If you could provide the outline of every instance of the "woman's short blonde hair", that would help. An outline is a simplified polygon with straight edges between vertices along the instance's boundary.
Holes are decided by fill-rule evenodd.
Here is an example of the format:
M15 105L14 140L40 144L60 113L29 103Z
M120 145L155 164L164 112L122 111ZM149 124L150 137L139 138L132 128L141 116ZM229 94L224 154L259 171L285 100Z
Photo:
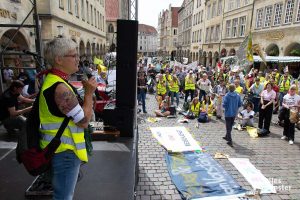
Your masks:
M72 50L76 50L77 46L77 45L72 39L64 38L54 38L54 39L48 42L45 46L44 51L44 55L47 62L53 67L55 64L55 58L60 56L64 56L68 54L68 52Z
M290 86L290 90L297 90L297 86L294 84Z

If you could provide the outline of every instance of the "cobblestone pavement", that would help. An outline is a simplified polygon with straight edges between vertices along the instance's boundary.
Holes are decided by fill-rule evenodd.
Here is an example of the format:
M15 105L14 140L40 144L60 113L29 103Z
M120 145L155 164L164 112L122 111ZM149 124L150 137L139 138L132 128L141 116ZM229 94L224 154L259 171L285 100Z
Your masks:
M139 132L138 157L139 159L139 181L136 188L137 196L137 200L171 199L176 200L182 199L172 183L167 170L164 156L166 152L157 142L152 136L149 127L154 127L185 126L189 131L202 146L205 147L206 151L212 155L216 152L220 152L228 154L232 157L241 158L249 158L252 164L257 168L278 187L277 194L267 195L262 196L262 200L293 199L300 200L300 133L296 129L294 145L289 145L287 141L280 140L282 133L282 128L272 125L270 136L265 138L250 138L246 132L240 132L233 130L232 135L234 144L233 148L227 145L222 138L225 134L225 125L223 120L216 120L214 117L211 122L204 124L200 124L200 128L195 128L196 120L186 124L178 124L177 121L180 115L175 119L164 118L160 122L154 123L149 123L146 119L154 116L154 111L157 107L154 95L147 94L146 106L148 114L138 114ZM235 179L238 183L246 189L251 189L250 185L229 161L225 160L217 160Z

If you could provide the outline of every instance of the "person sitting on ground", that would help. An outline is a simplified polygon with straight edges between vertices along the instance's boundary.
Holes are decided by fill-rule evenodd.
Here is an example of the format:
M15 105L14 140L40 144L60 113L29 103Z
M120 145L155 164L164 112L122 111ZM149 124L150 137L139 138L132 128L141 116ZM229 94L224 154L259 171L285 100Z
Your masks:
M245 109L240 112L239 115L240 113L240 117L242 120L242 127L244 127L249 126L254 127L254 116L255 112L253 110L253 104L250 102L248 102Z
M163 76L161 73L158 77L158 81L156 86L157 88L156 87L157 94L156 98L158 103L158 106L160 106L162 101L164 100L167 92L167 85L165 81L163 80Z
M209 118L210 118L216 113L216 109L213 101L210 96L206 96L204 100L203 102L202 100L201 108L200 112L204 112L207 113ZM214 97L213 98L214 100Z
M167 99L166 99L164 100L163 100L160 106L160 109L159 110L155 110L155 113L157 117L166 117L170 115L169 106L170 106Z
M199 101L199 99L200 98L197 97L193 98L193 99L190 106L189 112L193 113L194 117L198 118L196 117L198 117L200 112L201 104Z

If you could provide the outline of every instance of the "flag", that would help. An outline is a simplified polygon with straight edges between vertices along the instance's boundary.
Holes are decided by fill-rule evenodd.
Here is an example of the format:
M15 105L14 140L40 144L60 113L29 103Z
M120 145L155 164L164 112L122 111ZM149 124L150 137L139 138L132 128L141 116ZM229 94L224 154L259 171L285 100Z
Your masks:
M261 48L259 44L254 44L252 48L254 53L255 53L260 56L260 57L266 66L266 62L265 53Z
M98 65L100 65L98 64L103 65L103 60L98 58L95 56L94 58L94 62L93 60L94 64Z
M236 55L238 58L240 64L245 62L246 60L247 64L249 62L253 62L253 58L252 43L252 33L250 32L248 36L246 36L244 40L240 45L238 50L237 51Z
M247 46L246 53L246 57L249 62L253 62L254 61L253 57L252 42L252 33L250 32L248 37Z

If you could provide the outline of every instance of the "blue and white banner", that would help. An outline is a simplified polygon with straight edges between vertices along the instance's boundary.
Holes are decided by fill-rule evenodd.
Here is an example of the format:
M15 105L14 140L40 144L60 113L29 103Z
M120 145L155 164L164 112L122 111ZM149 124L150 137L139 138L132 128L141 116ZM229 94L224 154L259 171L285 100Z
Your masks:
M194 152L196 153L172 154L166 154L165 158L170 176L173 182L183 197L188 200L193 200L198 199L204 200L239 199L239 197L244 197L246 190L239 186L233 178L225 171L221 165L217 162L208 154Z

